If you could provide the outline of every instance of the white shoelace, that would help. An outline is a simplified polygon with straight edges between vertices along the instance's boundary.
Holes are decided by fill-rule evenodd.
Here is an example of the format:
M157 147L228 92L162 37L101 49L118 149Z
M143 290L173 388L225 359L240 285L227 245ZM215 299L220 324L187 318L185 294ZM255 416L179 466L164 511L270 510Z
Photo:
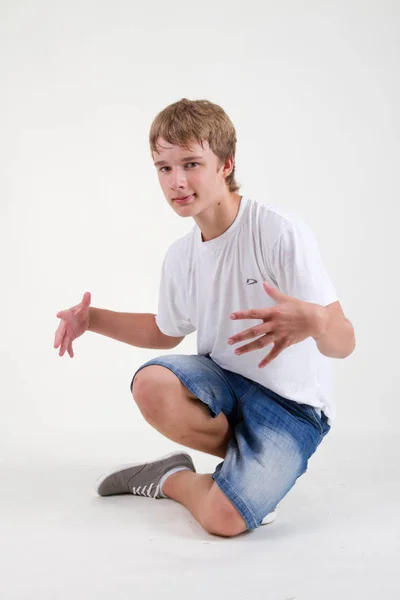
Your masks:
M154 486L154 482L151 483L149 487L147 486L150 484L145 484L144 486L132 487L132 494L156 498L157 497L168 497L163 494L162 489L163 484L168 477L173 474L182 470L193 470L188 466L184 466L182 465L171 469L164 474L159 481L154 492L151 494L152 487Z
M154 484L153 481L148 488L149 489L146 489L148 485L149 484L145 484L142 488L142 486L134 487L132 489L132 493L135 495L140 495L150 497L154 497L158 496L159 486L157 486L153 495L151 493L152 488Z

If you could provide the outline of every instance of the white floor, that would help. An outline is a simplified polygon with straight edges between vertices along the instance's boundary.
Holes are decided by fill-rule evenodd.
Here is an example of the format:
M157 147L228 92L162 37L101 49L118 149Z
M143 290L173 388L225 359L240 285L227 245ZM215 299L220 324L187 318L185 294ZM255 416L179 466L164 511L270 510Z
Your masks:
M184 507L171 500L156 500L127 496L102 498L95 495L94 486L99 475L114 465L143 459L145 449L141 443L140 457L132 432L125 430L118 434L117 456L111 456L111 432L72 438L67 433L55 432L52 440L32 444L32 455L24 456L15 445L14 459L6 461L3 456L0 468L0 600L126 599L171 597L190 599L223 598L280 600L377 599L400 599L400 477L399 445L395 436L370 434L355 438L332 431L309 462L309 468L279 505L279 518L272 524L232 539L220 538L206 534ZM220 459L196 452L191 452L199 472L211 472ZM176 450L179 446L165 439L147 459ZM162 439L155 431L149 440Z

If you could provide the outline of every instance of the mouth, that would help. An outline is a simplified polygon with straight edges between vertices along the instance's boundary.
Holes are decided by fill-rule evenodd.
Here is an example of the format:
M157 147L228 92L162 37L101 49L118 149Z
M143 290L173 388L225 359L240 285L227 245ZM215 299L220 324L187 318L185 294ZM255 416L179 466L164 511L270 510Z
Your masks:
M178 204L185 204L191 201L196 195L197 194L192 194L190 195L185 197L179 198L175 198L174 201Z

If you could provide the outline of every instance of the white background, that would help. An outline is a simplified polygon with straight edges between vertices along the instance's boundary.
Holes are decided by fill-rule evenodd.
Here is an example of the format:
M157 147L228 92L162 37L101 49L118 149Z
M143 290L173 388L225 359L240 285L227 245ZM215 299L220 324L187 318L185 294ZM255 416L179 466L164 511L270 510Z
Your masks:
M172 502L140 504L142 512L137 523L123 496L125 516L116 504L105 535L119 534L111 544L135 553L135 537L145 543L149 532L162 538L165 553L170 535L179 549L174 567L188 551L197 569L199 544L207 543L202 565L240 544L223 566L235 569L246 545L250 558L240 584L229 595L267 588L267 579L256 585L267 564L273 565L272 598L321 598L322 588L301 575L314 569L301 552L306 542L318 562L321 548L337 548L324 563L336 594L363 587L363 599L394 591L394 564L386 561L378 578L372 576L380 538L393 561L399 546L394 540L391 515L398 520L399 506L393 491L400 473L398 436L399 400L399 181L400 131L399 41L400 10L397 2L260 2L169 2L21 1L0 2L0 177L1 327L0 462L3 468L3 538L8 541L9 568L2 598L56 598L55 589L66 574L51 548L65 549L65 536L78 518L70 555L82 548L83 538L98 535L84 572L81 562L69 563L70 588L63 586L66 597L108 597L96 574L111 559L108 585L124 571L117 598L128 598L135 590L134 570L130 562L102 555L97 517L104 526L103 499L93 497L92 484L103 470L115 464L152 458L175 450L177 445L155 432L143 419L128 390L133 372L149 358L165 353L196 353L196 333L171 351L137 349L90 332L74 343L75 358L59 357L53 346L57 312L78 303L86 290L91 292L93 306L119 311L156 313L161 262L169 245L193 226L193 220L178 218L164 199L150 155L147 132L158 111L183 97L209 100L223 106L237 130L236 172L241 191L262 203L276 202L297 211L312 228L345 313L355 327L357 349L348 359L334 359L337 422L310 464L310 471L284 500L286 512L281 521L231 541L204 534L183 507ZM28 538L39 561L31 566L29 590L14 579ZM220 460L192 451L199 471L213 468ZM314 503L306 518L316 538L298 541L308 531L298 499ZM371 541L370 520L383 513L387 520ZM142 567L137 591L158 581ZM150 569L154 545L140 557ZM331 541L345 522L342 546ZM51 559L53 579L41 579ZM165 566L165 555L159 548L158 561ZM165 587L173 575L165 568ZM31 529L43 516L43 528ZM180 546L192 542L193 552Z

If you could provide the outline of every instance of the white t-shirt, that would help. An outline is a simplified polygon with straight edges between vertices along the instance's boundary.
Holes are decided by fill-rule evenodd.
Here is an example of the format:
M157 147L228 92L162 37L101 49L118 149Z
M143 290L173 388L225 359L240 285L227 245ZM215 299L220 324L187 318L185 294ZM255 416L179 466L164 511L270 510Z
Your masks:
M325 413L331 426L336 417L333 401L333 386L332 359L321 354L314 339L310 337L285 349L262 370L257 366L272 348L272 343L263 348L236 356L235 349L257 338L230 345L226 342L230 336L263 322L259 319L229 319L232 312L254 308L272 307L278 304L264 291L263 280L286 294L305 301L325 306L338 300L336 292L323 264L316 239L309 226L293 212L275 204L263 205L246 196L242 196L237 216L231 226L217 238L203 242L197 223L187 234L173 242L167 251L162 267L156 323L163 333L170 336L184 336L197 330L197 354L202 355L209 353L212 359L223 368L242 375L261 384L287 399L300 403L306 403Z

